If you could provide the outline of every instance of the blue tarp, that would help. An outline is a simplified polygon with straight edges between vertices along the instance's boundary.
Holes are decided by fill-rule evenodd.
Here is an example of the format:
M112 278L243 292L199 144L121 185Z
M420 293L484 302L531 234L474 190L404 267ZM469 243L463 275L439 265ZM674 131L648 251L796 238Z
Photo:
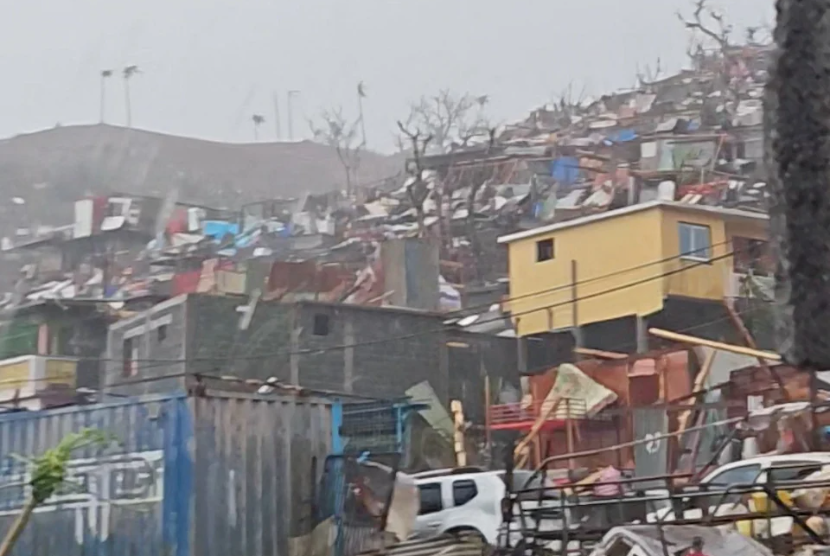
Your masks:
M215 239L220 239L229 233L234 236L238 235L239 229L238 224L221 221L203 221L203 231L204 235L211 237Z
M579 176L579 163L577 158L573 157L561 157L552 161L550 167L551 175L555 180L561 184L571 185L576 182Z
M607 136L606 139L607 142L616 143L626 142L631 141L637 138L637 135L635 131L630 129L623 129L615 132Z

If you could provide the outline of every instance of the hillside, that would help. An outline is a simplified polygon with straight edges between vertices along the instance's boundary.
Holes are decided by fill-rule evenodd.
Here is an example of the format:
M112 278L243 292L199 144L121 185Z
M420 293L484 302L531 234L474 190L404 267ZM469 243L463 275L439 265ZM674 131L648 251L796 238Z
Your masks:
M0 233L6 235L15 228L49 224L70 223L72 216L72 202L91 193L117 191L147 195L163 195L174 185L179 185L180 199L218 207L238 207L242 202L277 197L297 196L303 193L330 191L343 182L343 170L333 149L313 142L228 144L105 125L59 127L0 141ZM367 153L363 157L359 179L362 184L400 173L403 162L399 157Z

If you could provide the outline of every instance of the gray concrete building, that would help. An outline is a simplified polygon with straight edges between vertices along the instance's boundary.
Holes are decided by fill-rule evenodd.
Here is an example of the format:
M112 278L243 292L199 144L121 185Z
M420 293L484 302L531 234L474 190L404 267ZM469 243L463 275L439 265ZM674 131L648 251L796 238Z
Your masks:
M120 396L183 390L193 385L194 375L231 375L245 379L265 380L271 377L306 388L345 392L379 398L402 396L408 388L427 380L444 403L456 398L464 400L466 414L477 421L484 418L484 375L489 375L495 384L506 381L518 388L516 339L489 334L474 333L446 325L446 315L409 309L383 308L304 301L291 302L259 301L246 329L239 328L244 309L250 301L247 297L188 294L165 301L140 314L111 325L108 336L108 362L105 375L106 391Z

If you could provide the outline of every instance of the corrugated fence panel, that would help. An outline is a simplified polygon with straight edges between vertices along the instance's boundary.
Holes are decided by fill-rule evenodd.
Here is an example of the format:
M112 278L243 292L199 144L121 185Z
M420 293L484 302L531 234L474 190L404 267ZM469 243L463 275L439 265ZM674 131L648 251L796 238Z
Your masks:
M68 480L77 487L65 490L38 507L12 553L22 556L39 556L158 555L189 556L190 462L186 448L191 429L189 412L184 398L174 396L144 400L33 413L19 413L0 416L0 531L5 533L29 495L27 466L13 456L33 457L58 444L63 437L84 428L93 428L108 433L114 440L109 445L76 452L70 461Z
M331 411L328 402L292 399L270 399L231 394L190 399L180 396L158 396L116 403L0 416L0 535L5 533L29 496L27 466L12 455L34 457L57 444L66 434L88 428L104 431L116 439L110 446L76 452L70 463L69 479L79 487L62 493L38 508L15 548L15 556L225 556L232 554L287 556L290 538L310 532L313 469L320 469L331 445Z
M226 556L230 554L248 554L254 556L288 556L290 538L307 535L311 528L311 503L315 468L322 470L323 462L331 447L331 405L326 402L287 398L273 399L229 395L190 399L191 409L194 420L194 515L195 519L191 542L194 556Z

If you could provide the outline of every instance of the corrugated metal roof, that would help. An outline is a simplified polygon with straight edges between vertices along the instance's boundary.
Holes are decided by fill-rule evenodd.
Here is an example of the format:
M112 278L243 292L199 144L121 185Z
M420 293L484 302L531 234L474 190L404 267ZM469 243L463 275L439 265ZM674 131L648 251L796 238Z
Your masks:
M650 202L627 206L618 210L614 210L539 227L524 231L504 236L498 238L498 244L507 243L536 236L542 234L558 231L603 220L658 208L668 208L697 211L710 214L757 220L769 220L766 214L714 206L692 205L680 202L655 200Z
M432 556L436 555L447 556L481 556L485 547L482 541L478 539L473 535L462 535L457 537L450 535L444 535L428 539L404 542L389 547L363 552L357 556Z

